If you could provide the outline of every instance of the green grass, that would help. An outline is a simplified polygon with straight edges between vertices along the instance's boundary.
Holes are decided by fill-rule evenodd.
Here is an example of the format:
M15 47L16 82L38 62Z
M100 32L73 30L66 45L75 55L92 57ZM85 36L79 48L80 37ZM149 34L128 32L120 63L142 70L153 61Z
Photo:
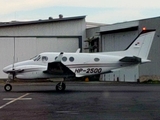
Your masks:
M160 81L158 80L154 80L150 79L148 80L140 83L144 83L153 84L160 84Z

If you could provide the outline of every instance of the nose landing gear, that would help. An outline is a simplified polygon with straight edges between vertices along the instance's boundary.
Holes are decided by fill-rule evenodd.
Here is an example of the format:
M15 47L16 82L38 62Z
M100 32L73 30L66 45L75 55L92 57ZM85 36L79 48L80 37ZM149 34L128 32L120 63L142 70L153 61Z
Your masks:
M11 91L12 89L12 85L11 84L7 84L4 86L4 90L7 92Z
M8 75L8 80L7 80L5 85L4 88L5 91L8 92L12 90L12 86L13 85L9 84L9 82L14 80L15 76L15 73L11 74Z

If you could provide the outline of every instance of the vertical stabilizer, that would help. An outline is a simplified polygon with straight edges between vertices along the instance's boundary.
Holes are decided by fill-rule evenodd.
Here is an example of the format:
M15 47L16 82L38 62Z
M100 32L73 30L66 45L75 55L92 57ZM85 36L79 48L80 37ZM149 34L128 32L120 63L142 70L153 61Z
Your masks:
M155 30L145 30L141 32L135 39L126 49L126 54L128 54L139 57L145 59L147 59L151 46L155 33Z

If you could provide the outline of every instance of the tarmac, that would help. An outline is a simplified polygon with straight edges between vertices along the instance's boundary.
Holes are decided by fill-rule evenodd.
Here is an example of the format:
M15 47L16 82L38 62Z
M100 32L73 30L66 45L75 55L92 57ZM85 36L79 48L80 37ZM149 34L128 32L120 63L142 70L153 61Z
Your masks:
M66 82L66 91L62 92L57 92L55 89L56 82L52 83L53 82L37 83L30 83L13 83L13 90L10 92L5 92L3 87L5 86L2 82L0 85L0 119L3 120L160 120L160 84L151 84L129 83L105 82Z

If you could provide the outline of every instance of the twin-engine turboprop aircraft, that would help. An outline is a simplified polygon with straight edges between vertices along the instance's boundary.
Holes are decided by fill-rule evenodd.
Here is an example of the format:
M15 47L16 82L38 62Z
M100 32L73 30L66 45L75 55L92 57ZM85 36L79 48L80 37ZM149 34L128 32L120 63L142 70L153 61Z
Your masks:
M151 61L147 59L153 39L155 34L155 30L144 30L139 34L127 48L127 49L123 51L111 52L89 53L79 53L78 49L76 53L70 53L60 52L62 53L54 52L48 52L42 53L33 58L33 59L16 63L12 64L8 66L3 69L3 73L4 72L8 74L9 81L15 78L22 79L39 79L58 78L60 77L66 79L64 78L73 77L81 77L95 75L99 74L108 73L124 67L130 67L139 64ZM63 80L56 85L56 90L59 91L64 91L66 87L66 86ZM3 87L7 91L12 91L12 87L7 80L7 84Z

